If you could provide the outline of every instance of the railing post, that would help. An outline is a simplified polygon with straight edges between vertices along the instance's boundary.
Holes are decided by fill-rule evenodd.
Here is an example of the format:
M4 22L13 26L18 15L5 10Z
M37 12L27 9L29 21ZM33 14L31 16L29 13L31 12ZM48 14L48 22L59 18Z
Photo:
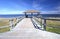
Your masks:
M14 25L13 24L13 19L11 19L9 20L10 24L10 30L13 29Z
M44 19L44 30L46 30L46 19Z
M17 17L16 20L17 23L19 21Z
M45 31L46 29L46 19L43 19L42 22L42 26L44 29Z
M25 18L26 16L26 11L25 13Z
M31 13L31 19L33 17L33 13Z
M40 17L41 21L41 29L42 27L42 19Z

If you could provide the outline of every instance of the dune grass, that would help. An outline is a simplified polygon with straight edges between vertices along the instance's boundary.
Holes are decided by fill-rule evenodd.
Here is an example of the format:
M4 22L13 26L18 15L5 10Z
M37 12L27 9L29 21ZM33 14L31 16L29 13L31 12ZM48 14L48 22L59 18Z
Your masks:
M9 26L10 24L9 19L4 18L0 18L0 27L5 26ZM4 28L0 28L0 33L10 31L10 27L6 27ZM13 21L15 27L16 25L16 19L14 17Z
M56 33L60 34L60 21L48 20L46 22L47 25L46 28L47 31Z
M60 29L59 28L55 28L49 27L47 25L46 29L47 31L60 34Z
M52 26L60 26L60 21L51 20L47 20L46 22L49 27L49 25Z
M0 28L0 33L1 33L5 32L10 31L10 27L5 27L7 28Z
M40 18L35 18L35 19L42 27L42 19Z
M5 32L10 31L10 26L9 28L10 24L10 20L8 20L12 18L0 18L0 27L7 26L9 27L1 28L0 29L0 33L1 33ZM13 26L15 27L17 25L17 21L16 18L13 18Z
M46 22L47 26L46 27L46 31L52 32L60 34L60 21L52 20L47 20ZM39 18L34 19L41 24L39 25L42 25L42 22L40 18L38 19Z
M0 19L0 26L4 26L9 25L9 20L7 19Z

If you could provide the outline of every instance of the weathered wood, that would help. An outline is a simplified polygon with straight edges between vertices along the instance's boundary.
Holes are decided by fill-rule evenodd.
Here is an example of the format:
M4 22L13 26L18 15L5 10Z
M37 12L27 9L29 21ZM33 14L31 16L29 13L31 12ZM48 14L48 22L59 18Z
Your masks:
M33 13L31 13L31 19L33 17Z
M38 11L37 10L28 10L24 12L25 13L25 16L26 18L30 16L28 14L31 14L31 19L33 16L34 13L38 13L36 14L37 17L41 13ZM27 13L29 13L27 14Z
M10 21L10 30L13 29L14 25L13 23L13 19L8 20Z
M46 30L46 19L44 19L44 30Z
M26 11L25 13L25 18L26 16Z
M45 31L46 29L46 19L42 19L42 26L44 29Z

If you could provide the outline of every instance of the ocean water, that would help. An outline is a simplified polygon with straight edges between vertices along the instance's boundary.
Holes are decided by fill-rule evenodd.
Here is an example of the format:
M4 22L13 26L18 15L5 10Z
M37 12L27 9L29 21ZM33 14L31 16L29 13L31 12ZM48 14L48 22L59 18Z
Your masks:
M60 14L39 14L43 17L60 17Z
M23 17L25 15L23 14L12 14L8 15L0 15L0 18L10 18L19 17Z
M23 14L12 14L8 15L0 15L0 18L7 18L18 17L22 17L26 15ZM40 16L45 17L60 17L60 14L40 14ZM29 14L27 15L30 17L33 15ZM35 13L33 16L37 16Z

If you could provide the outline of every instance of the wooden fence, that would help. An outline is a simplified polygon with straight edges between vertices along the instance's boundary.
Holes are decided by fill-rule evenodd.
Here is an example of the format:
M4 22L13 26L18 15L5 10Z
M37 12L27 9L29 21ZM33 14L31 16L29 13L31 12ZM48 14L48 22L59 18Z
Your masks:
M40 25L45 29L43 30L46 30L47 22L46 24L47 20L51 20L60 21L60 19L58 18L50 18L52 17L48 18L50 17L46 18L40 18L41 20L38 20L39 18L35 17L32 18L35 19L38 23L39 21ZM50 26L48 27L59 28L60 28L60 27L56 26L55 27L53 26L48 25Z
M9 25L7 26L1 26L0 29L10 27L10 30L12 30L17 24L18 23L23 19L25 18L23 17L19 17L21 18L16 18L16 22L14 24L13 20L14 22L14 18L10 19L9 20Z

